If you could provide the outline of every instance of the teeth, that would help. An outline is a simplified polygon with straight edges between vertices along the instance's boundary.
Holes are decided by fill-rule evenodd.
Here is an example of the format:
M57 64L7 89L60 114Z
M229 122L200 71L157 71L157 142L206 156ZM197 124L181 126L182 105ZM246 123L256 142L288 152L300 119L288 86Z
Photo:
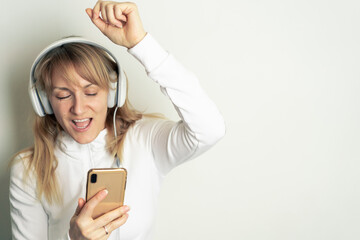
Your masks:
M87 119L77 120L72 120L75 122L83 122L91 120L88 118Z
M80 119L72 120L72 121L77 128L80 129L84 129L89 126L90 122L91 122L91 118L87 118L85 119Z

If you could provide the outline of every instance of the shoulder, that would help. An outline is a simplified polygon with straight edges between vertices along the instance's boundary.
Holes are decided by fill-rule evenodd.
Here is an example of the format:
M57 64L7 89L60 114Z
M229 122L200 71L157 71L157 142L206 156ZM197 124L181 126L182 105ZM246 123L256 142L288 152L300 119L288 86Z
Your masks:
M20 206L24 204L28 206L34 204L38 202L37 197L37 184L35 175L33 170L29 166L30 160L32 156L32 151L22 151L16 154L11 163L10 168L9 196L10 201L12 206L12 209L16 208L20 210Z
M26 174L30 174L29 167L29 162L33 155L33 150L29 149L24 149L26 150L23 150L14 155L13 159L12 157L9 167L10 165L10 178L13 179L23 179Z
M33 149L29 148L22 150L16 153L12 158L10 163L10 167L21 165L28 164L31 159L33 155ZM21 163L23 164L20 164Z

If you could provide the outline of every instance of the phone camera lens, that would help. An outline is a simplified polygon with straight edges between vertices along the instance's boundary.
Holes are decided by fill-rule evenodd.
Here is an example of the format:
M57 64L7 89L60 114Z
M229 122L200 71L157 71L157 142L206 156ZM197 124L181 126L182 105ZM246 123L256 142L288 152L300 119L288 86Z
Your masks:
M97 174L92 174L91 177L91 183L96 183L97 179Z

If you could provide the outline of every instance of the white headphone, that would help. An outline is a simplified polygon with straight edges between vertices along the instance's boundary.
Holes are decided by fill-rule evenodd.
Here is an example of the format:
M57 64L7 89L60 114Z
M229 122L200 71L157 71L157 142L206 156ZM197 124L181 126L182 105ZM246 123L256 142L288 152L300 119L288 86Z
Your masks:
M83 38L75 37L70 37L57 41L53 43L40 52L33 64L30 73L30 77L29 86L28 90L33 108L38 116L43 117L47 114L52 114L53 112L51 105L47 97L46 92L40 89L37 89L35 84L36 80L34 75L35 71L37 65L45 55L53 49L68 43L82 43L97 47L106 51L109 56L113 58L117 65L118 71L118 76L117 81L111 84L108 95L108 107L111 108L115 106L120 107L124 104L126 97L126 78L122 68L119 63L115 56L108 50L102 46L97 43Z

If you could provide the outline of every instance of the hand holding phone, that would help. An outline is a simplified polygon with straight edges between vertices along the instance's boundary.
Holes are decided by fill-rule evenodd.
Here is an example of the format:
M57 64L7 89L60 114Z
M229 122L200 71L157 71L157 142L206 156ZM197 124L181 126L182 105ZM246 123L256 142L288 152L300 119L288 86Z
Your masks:
M93 239L102 236L106 237L108 235L114 230L126 223L128 216L129 206L123 206L121 207L106 213L103 215L95 219L92 218L92 215L95 208L106 198L108 194L108 190L101 190L92 197L89 201L85 202L85 200L81 198L78 201L78 206L70 222L70 226L69 235L71 239Z

